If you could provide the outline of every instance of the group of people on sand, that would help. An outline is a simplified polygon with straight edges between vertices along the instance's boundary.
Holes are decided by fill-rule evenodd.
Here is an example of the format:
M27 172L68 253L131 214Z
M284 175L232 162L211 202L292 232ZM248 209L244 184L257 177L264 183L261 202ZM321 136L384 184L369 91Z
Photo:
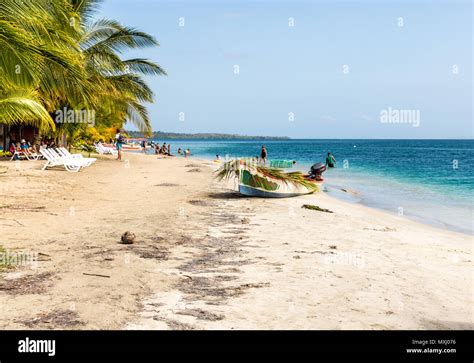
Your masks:
M22 154L28 158L37 154L38 154L40 148L54 148L58 147L58 146L53 139L46 139L40 140L35 143L32 143L24 139L22 139L18 142L14 140L10 141L9 150L10 154L13 155L12 160L20 160Z
M166 142L160 147L159 143L156 143L155 148L155 154L159 154L167 156L174 156L171 152L171 144L167 144ZM180 146L177 151L178 156L179 155L183 155L184 157L188 157L191 153L190 149L187 149L183 150Z
M156 143L154 146L155 150L155 154L159 154L163 155L172 156L171 151L171 144L168 144L168 146L166 142L161 146L161 148L159 143Z
M159 143L150 142L154 150L156 155L175 156L171 154L171 144L164 142L160 147ZM118 152L117 157L118 161L122 159L122 147L125 142L125 138L120 129L118 129L116 134L114 143ZM190 149L185 149L184 151L179 147L177 153L180 155L184 155L184 157L188 157L191 153ZM142 139L141 143L142 151L146 152L147 141Z

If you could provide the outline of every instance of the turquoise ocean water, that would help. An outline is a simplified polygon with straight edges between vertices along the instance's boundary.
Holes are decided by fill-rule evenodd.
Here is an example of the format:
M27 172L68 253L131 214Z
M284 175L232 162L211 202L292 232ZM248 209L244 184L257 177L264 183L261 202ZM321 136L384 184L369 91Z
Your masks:
M263 142L267 148L269 159L286 159L298 161L294 169L305 171L315 162L324 161L326 153L330 150L337 159L337 167L324 173L326 192L336 197L382 209L443 228L474 234L473 221L474 181L474 140L293 140L275 141L155 140L161 143L164 141L172 144L172 153L176 154L177 147L190 149L194 157L214 159L217 153L223 158L258 156ZM341 188L353 190L358 194L341 192Z

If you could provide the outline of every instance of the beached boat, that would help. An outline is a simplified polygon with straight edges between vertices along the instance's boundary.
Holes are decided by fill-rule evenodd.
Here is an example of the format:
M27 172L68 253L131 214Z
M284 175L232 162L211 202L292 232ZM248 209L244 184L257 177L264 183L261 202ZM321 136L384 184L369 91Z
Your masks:
M124 143L122 146L122 150L133 151L141 151L142 149L142 148L139 144L129 143Z
M303 184L281 180L262 175L256 171L252 172L246 169L242 169L240 174L239 187L239 192L244 195L249 196L269 198L280 198L293 197L313 193L317 191L319 186L322 184L322 180L307 180L309 184Z
M127 151L142 151L142 148L140 144L135 142L131 142L127 140L125 140L125 141L122 145L122 150ZM115 145L113 144L102 144L107 147L111 147L115 149Z
M250 160L238 159L225 163L219 171L218 177L222 179L228 179L233 177L238 178L238 191L242 194L247 196L269 198L280 198L293 197L313 193L319 190L323 180L319 175L316 179L314 175L305 175L300 172L292 172L286 173L276 168L272 168L263 166Z

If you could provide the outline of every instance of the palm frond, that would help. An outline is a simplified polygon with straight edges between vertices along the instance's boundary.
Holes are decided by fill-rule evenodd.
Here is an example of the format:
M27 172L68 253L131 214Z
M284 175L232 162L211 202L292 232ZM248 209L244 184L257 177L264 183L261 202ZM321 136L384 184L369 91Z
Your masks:
M303 186L312 191L316 191L319 187L310 181L306 180L304 175L300 172L285 172L279 169L267 167L259 164L250 159L235 159L227 162L218 170L216 177L220 180L227 180L233 178L239 178L241 168L251 172L258 173L270 180L275 180L280 181L286 184L291 184Z
M157 64L145 59L130 59L122 62L124 67L130 71L146 75L167 75L165 70Z
M30 91L26 91L22 92L18 91L6 96L4 95L0 97L0 124L13 125L26 123L36 127L42 130L55 129L55 125L49 113L39 101L35 97L34 92Z

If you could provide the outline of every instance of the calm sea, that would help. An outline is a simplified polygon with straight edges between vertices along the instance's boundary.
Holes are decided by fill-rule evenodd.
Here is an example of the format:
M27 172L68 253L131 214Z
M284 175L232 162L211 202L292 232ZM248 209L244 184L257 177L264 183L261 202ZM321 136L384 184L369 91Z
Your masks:
M218 153L222 158L258 156L263 142L267 148L269 159L297 160L296 169L306 172L313 163L325 160L326 152L331 151L337 160L337 167L324 173L326 192L337 197L383 209L441 227L473 234L474 168L474 140L301 140L267 141L163 140L172 145L172 153L176 153L178 147L190 149L193 156L213 160ZM342 188L356 192L356 194L341 192Z

